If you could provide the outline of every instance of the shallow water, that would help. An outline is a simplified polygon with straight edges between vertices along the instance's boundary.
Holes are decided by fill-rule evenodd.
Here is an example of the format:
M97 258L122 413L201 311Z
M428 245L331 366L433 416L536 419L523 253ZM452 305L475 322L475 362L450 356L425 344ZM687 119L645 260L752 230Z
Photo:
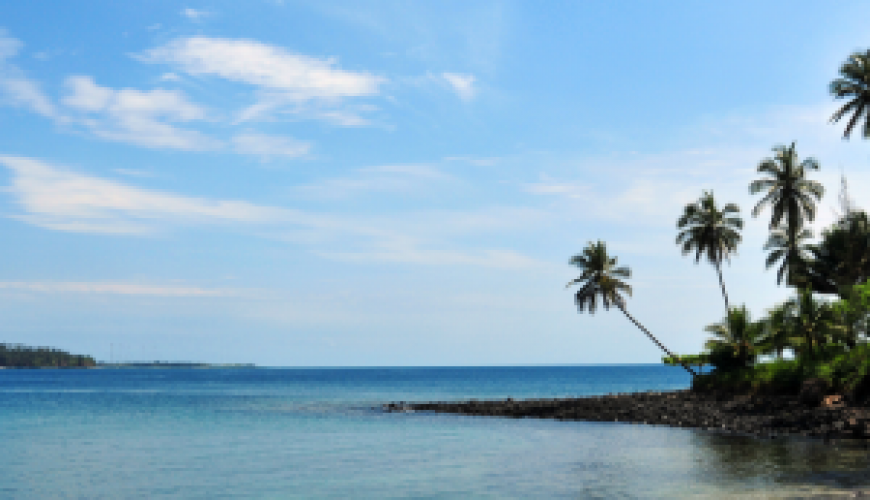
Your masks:
M703 431L627 424L484 418L416 413L383 413L376 408L383 402L505 398L556 397L685 388L690 381L680 368L655 366L459 368L325 369L168 369L0 371L0 497L29 498L245 497L250 498L467 498L604 498L729 497L790 498L870 488L868 452L805 440L764 440L707 433Z

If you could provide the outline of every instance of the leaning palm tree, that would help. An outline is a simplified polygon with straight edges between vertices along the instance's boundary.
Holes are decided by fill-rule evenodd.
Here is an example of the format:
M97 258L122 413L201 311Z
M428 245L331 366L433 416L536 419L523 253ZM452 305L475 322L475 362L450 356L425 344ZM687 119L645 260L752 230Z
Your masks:
M801 256L798 246L798 238L805 221L812 221L815 216L815 202L821 199L824 193L824 188L819 182L806 179L807 170L819 170L819 163L813 158L808 158L800 162L793 143L788 147L780 145L773 148L776 156L762 161L759 165L757 171L768 176L754 181L749 186L750 194L765 193L753 209L752 214L755 218L767 204L773 209L770 225L771 230L780 228L782 221L786 220L787 251L790 262L797 263ZM792 286L799 277L794 271L798 266L794 265L788 276L787 283Z
M696 264L700 261L701 255L706 255L708 261L715 266L718 274L720 285L725 303L726 311L730 310L721 270L721 261L730 259L730 254L735 251L741 239L739 231L743 226L743 221L739 216L739 207L735 204L729 203L720 211L717 207L712 191L705 191L697 201L685 206L683 215L678 219L677 228L681 230L676 239L676 245L682 245L682 252L685 256L694 250Z
M804 242L812 238L812 232L806 229L802 229L796 236L797 243L795 252L790 252L791 246L789 241L787 232L780 229L772 231L763 249L771 251L766 260L765 265L767 269L773 266L778 262L781 261L777 274L777 285L781 283L784 276L804 275L806 271L805 264L809 259L809 254L810 246Z
M582 272L581 276L569 282L566 288L574 284L581 284L580 288L575 294L575 302L580 313L587 309L591 315L595 313L599 298L606 311L613 305L617 307L660 348L669 356L676 359L675 355L662 344L625 309L625 300L621 295L621 291L631 296L631 286L619 278L630 278L632 272L626 267L617 267L617 258L608 255L605 243L599 240L597 243L589 242L581 254L576 255L571 258L569 263L578 267ZM697 374L685 363L680 364L693 375Z
M833 114L830 121L837 122L851 111L852 115L844 132L844 138L848 138L855 127L864 115L863 138L870 138L870 50L863 53L857 52L852 54L839 70L841 76L830 84L830 93L837 99L852 97L849 101Z

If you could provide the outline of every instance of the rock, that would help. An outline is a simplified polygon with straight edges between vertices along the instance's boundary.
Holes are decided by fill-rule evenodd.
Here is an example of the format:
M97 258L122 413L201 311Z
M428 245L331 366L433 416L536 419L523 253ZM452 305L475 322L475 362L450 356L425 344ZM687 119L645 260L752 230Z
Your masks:
M804 381L801 387L799 397L799 401L806 406L811 407L817 407L822 403L825 393L828 389L828 385L826 381L818 378L812 378Z
M829 395L824 397L822 402L822 406L826 408L841 408L845 404L841 395Z

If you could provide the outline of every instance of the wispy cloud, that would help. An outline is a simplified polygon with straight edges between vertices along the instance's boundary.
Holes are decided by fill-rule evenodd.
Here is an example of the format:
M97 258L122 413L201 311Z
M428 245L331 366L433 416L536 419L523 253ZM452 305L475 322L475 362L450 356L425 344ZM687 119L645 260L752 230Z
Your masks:
M194 22L200 22L211 15L210 11L204 10L191 8L187 7L189 8L185 8L181 11L181 15Z
M26 281L0 281L0 290L12 290L42 293L68 293L140 296L181 297L225 297L238 295L237 291L229 289L207 288L172 285L154 285L125 282L99 281L91 282Z
M269 135L256 133L244 133L234 136L232 140L235 151L239 153L246 154L256 155L267 159L274 156L293 157L299 157L307 155L311 148L311 144L307 142L301 141L290 137Z
M450 181L453 177L433 167L422 165L388 165L358 169L353 175L325 179L312 184L297 186L294 190L303 196L316 198L333 199L345 198L365 193L407 193L433 188L433 182L442 183Z
M66 80L67 93L62 102L70 108L83 114L82 122L97 136L106 139L149 147L188 150L205 150L218 148L220 143L197 131L184 129L174 126L172 122L184 122L206 119L206 113L204 109L192 103L179 91L159 89L144 91L129 89L116 90L98 85L89 76L73 76Z
M352 252L318 252L321 256L336 260L348 262L383 262L407 264L419 264L445 266L458 265L467 265L497 268L524 269L540 268L547 265L540 261L511 250L497 249L490 249L479 251L462 251L428 248L422 246L412 241L400 239L383 243L377 248Z
M243 201L229 201L187 197L139 188L113 181L76 173L29 158L6 156L0 156L0 163L14 172L12 184L8 189L25 212L17 217L26 222L50 229L78 232L130 234L151 233L168 224L189 223L260 223L293 220L295 214L291 211L254 205Z
M243 201L200 198L140 188L120 182L83 174L27 157L0 156L0 164L12 171L12 183L5 189L23 211L11 217L50 230L87 233L140 235L155 233L182 225L229 224L249 226L264 236L307 246L317 255L337 260L382 261L438 265L468 265L525 268L536 265L534 260L511 249L481 247L456 243L456 237L534 227L544 213L536 210L501 208L461 211L435 211L409 212L387 216L325 215L293 209L257 205ZM430 183L444 175L438 171L424 166L386 166L366 169L370 174L406 176Z
M445 81L449 84L453 91L464 101L470 101L477 95L477 89L475 85L476 81L476 77L468 74L450 73L446 72L441 75Z
M376 95L385 78L367 73L338 69L336 59L320 59L291 52L282 48L251 40L227 39L203 37L191 37L177 39L159 47L144 52L136 57L145 62L171 64L184 73L199 76L215 76L228 80L253 86L257 91L257 102L242 112L240 116L243 120L262 118L279 109L296 106L315 100L319 101L319 106L326 107L338 112L343 111L342 101L347 98Z
M9 36L4 30L0 29L0 100L4 100L10 104L27 108L40 115L57 120L66 120L42 91L38 83L28 78L24 72L7 60L15 57L23 46L20 41Z

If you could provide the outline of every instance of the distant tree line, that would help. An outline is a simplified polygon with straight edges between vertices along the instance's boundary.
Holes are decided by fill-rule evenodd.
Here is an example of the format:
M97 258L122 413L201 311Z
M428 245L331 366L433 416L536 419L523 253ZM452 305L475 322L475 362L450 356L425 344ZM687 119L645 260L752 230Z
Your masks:
M62 350L45 347L29 347L19 344L6 344L0 343L0 367L19 368L40 368L44 367L67 368L83 368L96 366L96 361L91 356L71 354Z

